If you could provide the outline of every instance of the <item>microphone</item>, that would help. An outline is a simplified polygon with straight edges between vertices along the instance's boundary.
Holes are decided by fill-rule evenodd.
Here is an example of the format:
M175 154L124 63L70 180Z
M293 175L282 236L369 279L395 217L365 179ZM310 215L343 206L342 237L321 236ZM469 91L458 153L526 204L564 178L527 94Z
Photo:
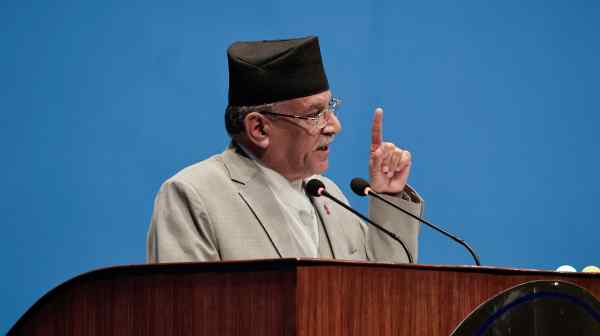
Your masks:
M307 193L311 196L316 197L325 196L352 213L375 227L385 233L389 236L396 241L401 244L408 258L409 263L413 263L413 259L411 254L402 240L398 236L372 221L367 217L363 215L333 196L327 192L326 188L323 182L317 179L310 179L305 186Z
M464 240L425 220L415 215L391 202L381 196L377 193L372 190L368 182L361 178L354 178L351 182L351 188L354 192L360 196L370 196L374 197L395 208L415 219L423 223L446 236L465 247L469 252L475 261L476 265L481 266L479 258L474 251Z

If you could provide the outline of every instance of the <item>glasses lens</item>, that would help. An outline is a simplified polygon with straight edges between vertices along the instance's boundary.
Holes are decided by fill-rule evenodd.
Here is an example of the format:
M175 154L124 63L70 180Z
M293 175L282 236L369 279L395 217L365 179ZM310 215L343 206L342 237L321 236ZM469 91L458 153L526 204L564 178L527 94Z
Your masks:
M327 123L329 119L330 116L327 114L328 112L334 115L337 115L337 112L342 101L338 98L332 97L329 102L329 104L328 108L323 110L314 120L314 123L315 127L320 129L324 127Z
M321 128L323 128L327 123L326 110L323 111L323 112L319 114L317 118L315 120L315 126L320 129Z
M340 106L341 104L341 100L339 99L340 98L332 97L329 103L329 110L333 113L335 114Z

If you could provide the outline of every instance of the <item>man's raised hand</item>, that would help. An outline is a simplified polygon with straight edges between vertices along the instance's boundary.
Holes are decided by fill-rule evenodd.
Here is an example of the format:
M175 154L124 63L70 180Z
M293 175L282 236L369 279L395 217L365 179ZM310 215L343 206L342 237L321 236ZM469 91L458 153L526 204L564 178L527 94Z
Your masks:
M383 142L383 133L382 129L383 111L380 107L375 110L371 136L371 141L369 167L370 184L374 191L380 193L388 193L393 194L401 192L407 184L407 180L410 172L411 163L411 155L409 151L403 150L388 142Z

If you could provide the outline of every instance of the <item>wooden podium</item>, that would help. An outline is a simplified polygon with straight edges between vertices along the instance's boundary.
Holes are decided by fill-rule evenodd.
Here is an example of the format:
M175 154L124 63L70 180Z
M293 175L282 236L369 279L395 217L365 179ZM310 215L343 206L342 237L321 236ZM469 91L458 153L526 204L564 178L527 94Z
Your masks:
M315 335L447 335L476 307L496 294L518 284L533 280L565 280L584 288L600 299L600 274L570 273L461 266L404 265L346 261L299 259L279 259L228 262L141 265L113 267L83 274L62 284L45 295L28 310L9 331L9 335Z

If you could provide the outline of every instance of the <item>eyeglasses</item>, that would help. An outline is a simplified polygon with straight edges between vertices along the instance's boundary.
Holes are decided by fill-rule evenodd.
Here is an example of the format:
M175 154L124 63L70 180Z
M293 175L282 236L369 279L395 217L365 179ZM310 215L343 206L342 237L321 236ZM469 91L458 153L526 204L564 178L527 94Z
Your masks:
M329 119L326 115L328 111L332 114L337 116L337 112L342 102L339 98L332 97L328 103L328 107L320 111L313 114L304 116L288 114L276 113L277 112L263 111L259 113L263 114L272 115L285 117L299 119L308 121L311 126L317 129L322 129L327 123Z

